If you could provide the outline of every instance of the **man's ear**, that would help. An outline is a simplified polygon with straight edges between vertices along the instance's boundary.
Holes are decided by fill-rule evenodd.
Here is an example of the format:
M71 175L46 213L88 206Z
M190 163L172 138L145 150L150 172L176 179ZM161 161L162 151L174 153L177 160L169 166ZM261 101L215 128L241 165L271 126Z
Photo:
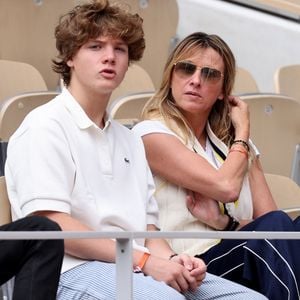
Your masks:
M73 67L73 61L71 59L67 61L68 68L69 66L70 68Z

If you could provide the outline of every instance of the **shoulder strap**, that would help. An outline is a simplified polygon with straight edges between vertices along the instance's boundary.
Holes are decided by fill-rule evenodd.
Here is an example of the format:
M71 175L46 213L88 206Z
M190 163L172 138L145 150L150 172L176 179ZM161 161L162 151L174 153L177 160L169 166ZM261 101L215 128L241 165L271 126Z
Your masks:
M226 155L215 145L209 137L208 135L208 138L215 152L224 160L226 159Z

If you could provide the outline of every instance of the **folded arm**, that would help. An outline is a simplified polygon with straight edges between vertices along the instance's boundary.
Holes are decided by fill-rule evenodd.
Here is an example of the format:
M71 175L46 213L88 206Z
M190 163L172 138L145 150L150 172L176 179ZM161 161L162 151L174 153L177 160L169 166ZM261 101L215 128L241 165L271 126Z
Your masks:
M247 170L248 160L244 154L237 152L231 152L220 169L216 169L202 157L189 149L176 137L168 134L160 133L154 133L143 136L144 143L148 160L153 173L159 175L172 183L214 199L224 202L231 202L237 200L241 188L244 176Z

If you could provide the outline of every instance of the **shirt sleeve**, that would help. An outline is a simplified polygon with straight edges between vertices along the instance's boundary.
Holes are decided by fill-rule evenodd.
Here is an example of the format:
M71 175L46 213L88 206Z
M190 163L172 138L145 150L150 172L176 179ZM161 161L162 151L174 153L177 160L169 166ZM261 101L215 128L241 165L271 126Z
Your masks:
M147 120L143 121L134 126L132 130L138 135L141 137L142 137L145 135L153 133L160 133L169 134L175 136L176 136L174 132L169 129L165 124L160 121L156 120Z
M66 136L62 127L54 120L48 120L44 122L40 119L32 121L28 126L24 125L9 143L8 150L6 170L6 175L10 193L9 197L12 204L12 208L17 207L16 211L23 215L16 217L22 217L41 210L59 211L69 213L71 208L70 200L75 178L75 167L73 162L70 148Z

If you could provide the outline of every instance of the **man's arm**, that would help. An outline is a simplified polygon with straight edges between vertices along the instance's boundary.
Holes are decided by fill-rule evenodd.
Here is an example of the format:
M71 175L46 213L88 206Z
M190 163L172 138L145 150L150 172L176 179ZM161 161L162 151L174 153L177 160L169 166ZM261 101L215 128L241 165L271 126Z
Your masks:
M65 239L65 253L86 260L95 260L111 262L115 262L115 241L108 239ZM63 231L94 231L92 229L66 213L50 211L40 211L35 213L35 215L41 215L47 217L52 220L59 224Z

